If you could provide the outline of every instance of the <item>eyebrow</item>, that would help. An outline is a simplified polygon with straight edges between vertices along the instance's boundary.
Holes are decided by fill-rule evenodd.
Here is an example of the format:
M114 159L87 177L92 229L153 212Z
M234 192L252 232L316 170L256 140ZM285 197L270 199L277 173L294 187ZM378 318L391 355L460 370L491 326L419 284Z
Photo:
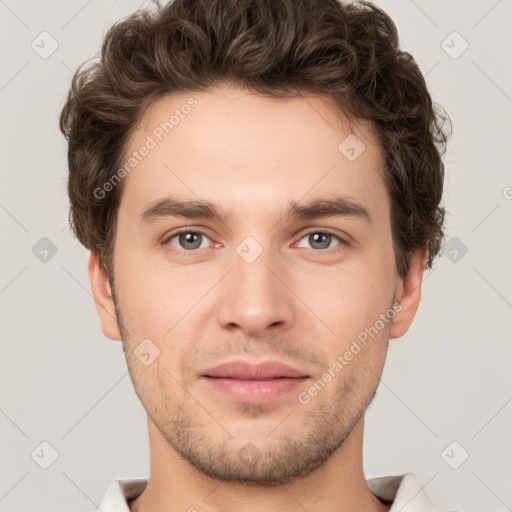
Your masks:
M211 202L202 200L180 200L171 196L168 196L151 203L140 215L139 222L143 225L150 224L162 218L171 217L179 217L191 219L204 219L216 221L223 223L227 221L227 216L223 209ZM345 216L358 218L373 226L373 219L366 207L347 197L334 197L336 198L315 200L305 204L290 202L286 211L282 218L302 220L311 220L336 216Z

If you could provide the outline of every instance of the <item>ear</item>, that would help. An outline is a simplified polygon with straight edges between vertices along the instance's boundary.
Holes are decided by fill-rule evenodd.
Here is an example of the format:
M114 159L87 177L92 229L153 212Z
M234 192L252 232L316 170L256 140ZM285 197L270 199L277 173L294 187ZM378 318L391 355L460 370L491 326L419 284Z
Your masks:
M399 279L396 291L396 300L399 304L395 309L396 313L390 328L390 339L398 338L404 335L408 330L413 321L420 302L422 281L428 252L426 249L419 249L415 251L411 260L408 274L404 277Z
M115 307L112 297L110 284L107 276L101 264L99 256L96 252L91 251L89 256L88 271L92 292L94 298L97 311L100 318L102 332L109 338L116 341L122 341L122 337L117 322Z

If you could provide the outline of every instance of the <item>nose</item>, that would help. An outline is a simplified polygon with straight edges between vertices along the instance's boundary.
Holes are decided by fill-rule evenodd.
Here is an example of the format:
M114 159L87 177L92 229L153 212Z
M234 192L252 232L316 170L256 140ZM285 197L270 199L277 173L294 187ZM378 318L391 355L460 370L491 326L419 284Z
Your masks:
M241 330L246 336L253 337L261 336L270 330L275 332L289 329L293 322L294 311L293 306L293 294L287 285L285 273L277 263L264 251L255 261L249 263L237 254L233 256L233 269L223 281L218 291L220 299L220 306L218 310L218 320L221 327L230 331Z

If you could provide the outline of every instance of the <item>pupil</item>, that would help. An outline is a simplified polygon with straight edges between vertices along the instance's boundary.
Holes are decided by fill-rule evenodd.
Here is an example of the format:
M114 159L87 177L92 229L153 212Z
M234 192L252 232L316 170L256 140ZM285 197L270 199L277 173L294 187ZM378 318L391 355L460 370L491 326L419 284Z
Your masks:
M317 248L324 249L328 247L330 242L330 239L331 235L322 233L315 233L311 235L310 236L310 241L311 245L317 244ZM323 237L323 242L322 240Z
M199 239L199 235L196 233L192 233L188 232L190 233L182 233L180 236L180 242L185 248L190 249L194 249L199 247L201 243L198 243ZM192 247L190 245L191 243Z

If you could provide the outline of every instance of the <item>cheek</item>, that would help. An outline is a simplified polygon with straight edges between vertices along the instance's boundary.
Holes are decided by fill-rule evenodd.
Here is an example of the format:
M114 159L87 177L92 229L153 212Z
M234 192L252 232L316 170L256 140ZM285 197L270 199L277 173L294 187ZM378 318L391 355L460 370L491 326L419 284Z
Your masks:
M163 353L148 366L141 363L133 353L127 354L127 360L130 376L137 395L151 417L157 417L164 413L171 414L170 405L174 403L179 393L179 386L175 380L179 380L174 369L169 367L168 360Z
M218 279L214 272L200 272L193 266L187 267L174 267L160 263L149 265L136 256L128 260L119 263L118 286L120 293L120 302L124 320L131 331L143 337L162 339L165 334L175 326L179 329L183 328L181 320L185 318L189 321L193 318L196 309L203 296L214 286Z
M305 304L310 307L330 330L326 331L337 345L343 345L359 334L365 328L373 325L381 313L385 313L391 301L393 292L390 280L386 276L382 267L376 262L370 265L366 262L361 262L346 263L337 267L320 267L313 269L297 278L297 287L300 281L301 296L304 300Z

